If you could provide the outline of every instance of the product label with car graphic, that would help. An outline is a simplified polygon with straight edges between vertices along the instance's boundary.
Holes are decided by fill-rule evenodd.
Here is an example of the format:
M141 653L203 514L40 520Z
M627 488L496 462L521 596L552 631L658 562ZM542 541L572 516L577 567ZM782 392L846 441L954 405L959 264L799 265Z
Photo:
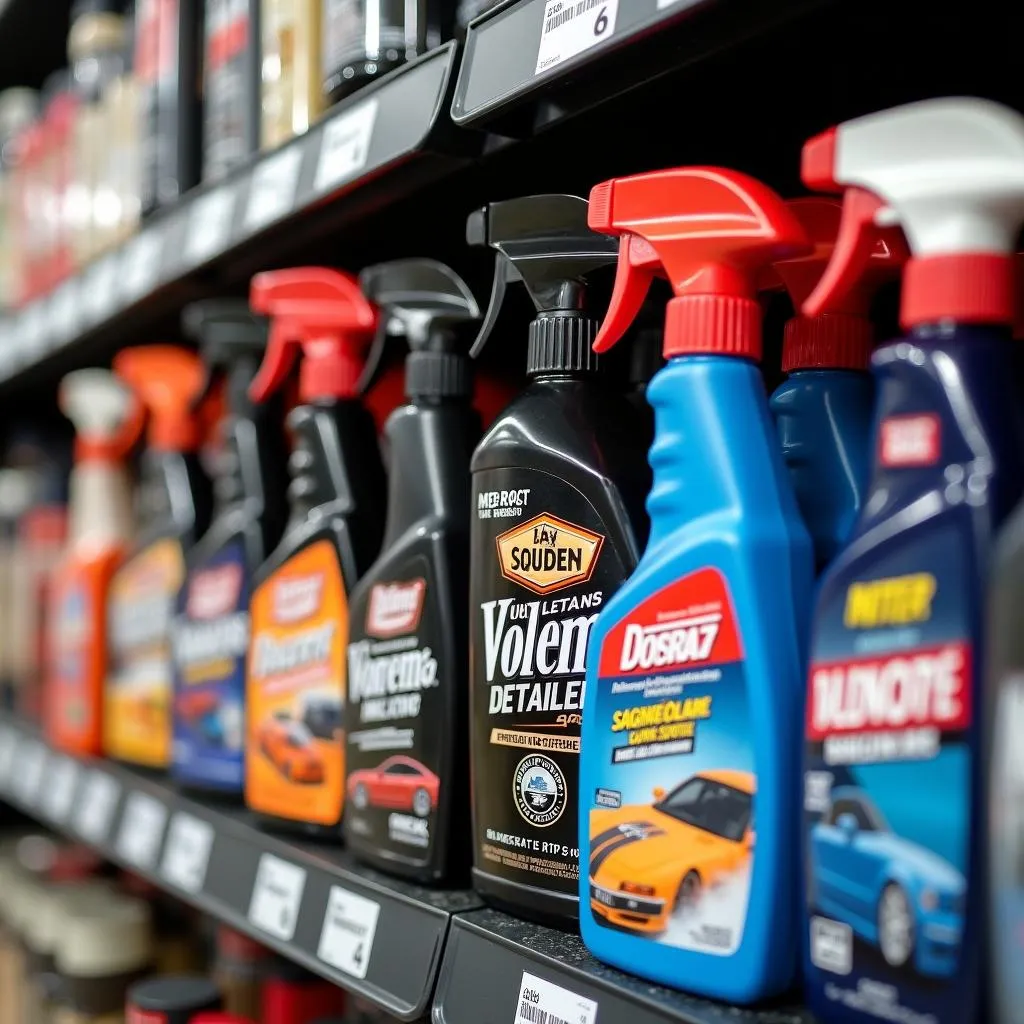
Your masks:
M938 530L884 558L862 579L838 573L822 591L809 670L804 790L811 981L830 1001L887 1020L928 1021L941 1013L943 987L956 977L963 938L970 811L970 753L967 733L972 724L973 652L963 599L971 569L953 530Z
M172 632L172 647L174 663L174 774L180 781L239 791L244 783L244 722L245 666L249 640L249 594L244 547L240 540L231 542L200 565L193 567L178 597Z
M442 768L441 755L450 738L440 735L435 724L443 720L442 687L451 685L451 667L444 665L438 642L439 614L430 580L428 559L418 555L392 578L375 583L352 606L352 630L348 653L346 829L380 849L405 857L419 853L425 860L436 832Z
M245 777L246 802L253 809L279 817L332 826L340 820L344 789L344 748L342 714L346 678L345 651L348 638L348 606L337 548L328 540L319 540L302 549L255 588L252 600L246 709L248 752Z
M705 567L668 586L643 601L607 632L599 653L598 692L594 700L604 771L588 800L590 847L582 861L589 872L590 912L596 922L665 944L715 955L729 955L739 947L744 931L754 854L756 790L742 639L726 580L717 569Z

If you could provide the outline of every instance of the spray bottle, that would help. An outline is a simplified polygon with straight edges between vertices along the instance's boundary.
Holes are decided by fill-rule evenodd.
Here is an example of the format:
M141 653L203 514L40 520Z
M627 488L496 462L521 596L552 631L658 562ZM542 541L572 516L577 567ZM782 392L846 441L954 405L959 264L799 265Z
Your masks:
M772 394L770 403L798 505L812 539L817 572L822 571L848 539L861 508L869 479L870 434L874 405L874 384L869 372L873 335L869 304L878 287L896 277L909 256L900 229L891 227L876 242L863 278L841 307L812 319L798 314L801 306L813 290L831 256L839 229L841 205L833 199L811 197L786 203L803 226L814 248L810 255L777 263L773 270L786 289L797 312L785 325L781 369L790 376Z
M67 549L52 578L47 633L47 676L44 701L44 724L49 741L70 753L96 756L102 752L102 716L108 665L107 632L107 591L114 573L126 554L133 537L132 485L127 460L144 427L143 409L126 386L113 374L103 369L85 369L65 375L59 389L59 406L76 428L75 457L69 480L69 532Z
M877 350L872 361L878 391L871 484L852 536L821 581L815 614L807 702L804 802L808 869L808 990L812 1008L829 1020L922 1019L945 1022L987 1018L979 1004L985 898L980 888L985 814L980 797L983 649L982 608L996 530L1022 492L1024 456L1015 382L1013 251L1024 214L1024 118L999 104L973 99L940 99L904 106L841 124L804 145L802 176L809 188L844 191L842 225L831 262L803 311L812 317L837 308L861 279L881 226L901 225L912 253L904 274L899 320L908 335Z
M767 265L808 251L807 233L776 193L740 172L696 166L607 181L591 190L590 226L620 238L618 273L611 303L593 347L600 352L617 343L639 312L654 275L666 275L675 295L666 308L664 352L668 362L647 388L655 413L655 440L648 456L655 478L646 504L651 517L650 541L634 574L603 608L590 634L582 737L579 827L581 934L595 956L656 981L742 1004L785 990L794 976L797 929L796 849L799 710L802 687L802 626L809 611L813 572L810 541L793 498L757 365L762 343L757 283Z
M222 380L226 388L227 412L219 427L224 449L214 485L214 512L210 527L186 558L186 578L176 600L174 634L174 738L173 777L180 783L241 798L244 784L244 721L245 667L249 638L249 604L253 574L280 539L286 516L287 458L281 401L277 396L259 405L249 397L249 388L263 358L267 332L265 322L250 311L243 299L196 302L183 311L184 332L197 340L206 369L205 386L193 405L197 408Z
M468 288L451 269L430 259L407 259L366 268L359 277L364 293L382 310L381 324L406 339L405 390L408 402L391 413L384 430L390 455L387 514L381 555L351 593L346 712L346 843L360 858L383 869L424 881L435 881L468 867L468 844L460 841L469 825L467 675L466 669L470 508L469 464L480 430L479 417L472 407L472 374L457 328L480 317L476 302ZM378 331L381 343L367 365L370 374L381 357L385 331Z
M209 524L212 503L211 486L197 456L202 433L192 405L203 386L204 373L198 356L184 349L160 344L124 350L114 358L114 372L129 386L149 416L137 509L141 527L136 547L114 574L108 590L108 666L103 725L105 754L149 768L165 769L170 765L172 741L171 701L172 697L171 630L174 602L184 577L185 555Z
M327 268L307 267L258 274L251 283L250 306L271 319L265 359L249 390L254 401L263 401L280 389L301 351L299 402L287 417L295 444L290 460L289 517L282 540L256 573L250 610L251 626L247 674L245 802L271 824L338 838L343 806L345 745L343 727L350 590L379 552L383 529L386 487L373 419L358 398L363 356L378 330L378 313L352 276Z
M641 455L647 438L644 422L625 397L598 377L598 359L590 348L599 323L587 310L587 274L615 263L616 244L587 229L587 201L574 196L542 195L494 203L470 216L466 234L471 244L487 244L499 252L490 307L470 354L477 355L496 325L507 282L522 281L538 313L528 331L527 386L484 435L473 456L470 561L470 725L474 823L474 887L488 901L519 916L560 924L574 923L578 913L575 809L578 799L579 724L584 695L584 663L587 637L598 611L634 569L647 529L642 503L651 479Z

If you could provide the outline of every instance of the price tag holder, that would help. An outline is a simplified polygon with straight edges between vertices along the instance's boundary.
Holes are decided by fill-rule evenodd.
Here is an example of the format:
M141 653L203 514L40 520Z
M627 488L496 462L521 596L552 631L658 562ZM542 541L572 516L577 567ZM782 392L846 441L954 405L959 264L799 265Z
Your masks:
M25 360L30 362L42 355L47 341L49 322L48 312L49 300L43 299L35 302L27 311L24 320L24 332L22 338L22 353Z
M522 977L514 1024L595 1024L598 1007L597 1002L579 995L567 989L524 971Z
M192 894L198 894L203 889L214 838L214 828L209 823L185 812L178 811L172 818L162 861L161 873L168 882Z
M154 866L162 839L167 818L167 809L161 801L143 792L133 791L128 797L122 817L117 843L117 850L121 857L132 866L142 869L149 869Z
M39 799L39 792L46 768L48 753L47 749L39 740L22 740L18 748L14 792L17 798L27 807L34 807Z
M377 99L372 98L358 104L350 111L333 118L324 126L314 188L317 193L330 191L359 175L366 164L379 105Z
M4 726L0 732L0 787L5 791L11 791L13 781L12 774L18 742L18 734L10 727Z
M614 32L619 0L612 0L592 6L578 3L573 0L546 0L535 71L535 75L541 74L600 43L611 38Z
M74 827L83 838L95 845L103 844L108 836L120 794L121 784L101 770L93 770L84 785L82 795L75 812Z
M162 245L162 236L158 229L149 229L136 236L122 251L120 260L121 296L127 301L133 301L142 297L153 291L159 280Z
M120 260L116 253L102 258L87 272L84 299L85 308L91 322L96 323L105 319L115 308L117 297L117 289Z
M267 158L254 169L251 181L248 204L246 209L245 224L249 230L256 231L283 217L291 211L294 202L302 156L302 144L294 144Z
M202 263L226 249L229 240L237 192L234 186L222 186L202 196L193 204L189 217L185 247L188 264Z
M256 927L281 940L290 941L293 937L297 922L306 879L306 870L268 853L262 853L259 863L248 913L248 920Z
M48 784L43 794L42 800L44 812L49 819L58 824L64 823L70 814L73 806L76 788L79 777L79 766L72 758L62 757L51 762Z
M326 963L356 978L365 978L370 960L380 908L378 903L337 886L332 886L330 892L318 948L318 957Z
M74 339L79 331L80 283L77 278L72 278L59 289L51 303L52 325L51 336L55 345L67 343Z

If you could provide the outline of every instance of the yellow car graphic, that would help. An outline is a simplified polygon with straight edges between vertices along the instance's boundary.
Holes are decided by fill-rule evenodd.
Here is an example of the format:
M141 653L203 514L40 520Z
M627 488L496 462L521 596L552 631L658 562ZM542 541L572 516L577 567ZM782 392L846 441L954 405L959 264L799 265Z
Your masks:
M589 889L591 909L599 921L635 932L654 934L665 931L674 912L694 905L703 890L748 864L754 842L752 807L756 786L754 774L735 770L710 770L693 775L669 793L655 788L653 804L590 811Z

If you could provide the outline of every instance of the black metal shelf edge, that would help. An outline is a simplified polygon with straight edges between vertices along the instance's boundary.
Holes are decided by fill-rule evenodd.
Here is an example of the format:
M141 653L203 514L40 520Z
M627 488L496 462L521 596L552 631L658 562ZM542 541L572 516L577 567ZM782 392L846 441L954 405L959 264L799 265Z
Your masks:
M75 758L51 749L33 728L8 714L0 714L0 795L36 819L90 846L102 855L131 870L403 1020L417 1020L429 1010L453 914L479 907L479 898L469 890L428 889L393 879L358 865L348 853L331 845L296 842L258 830L247 811L224 805L201 804L181 794L161 779L107 761Z
M341 103L306 133L219 182L187 193L178 204L159 213L128 240L17 313L0 318L0 384L99 331L107 329L134 307L150 302L156 293L186 282L191 275L229 257L262 249L267 235L332 208L344 206L354 219L371 207L363 201L368 191L395 200L411 193L425 181L465 162L481 147L477 136L455 130L448 117L460 53L458 45L451 41L400 68Z
M573 1024L652 1024L669 1021L678 1024L814 1024L811 1015L797 1006L780 1003L747 1010L695 997L643 981L599 962L589 955L578 936L518 920L495 910L481 909L453 918L434 1001L433 1024L484 1024L493 1020L527 1024L530 1018L551 1020L552 1016ZM523 1011L521 994L528 987L538 990L535 978L544 986L557 986L562 992L541 991L537 1008L549 1014L545 1019Z

